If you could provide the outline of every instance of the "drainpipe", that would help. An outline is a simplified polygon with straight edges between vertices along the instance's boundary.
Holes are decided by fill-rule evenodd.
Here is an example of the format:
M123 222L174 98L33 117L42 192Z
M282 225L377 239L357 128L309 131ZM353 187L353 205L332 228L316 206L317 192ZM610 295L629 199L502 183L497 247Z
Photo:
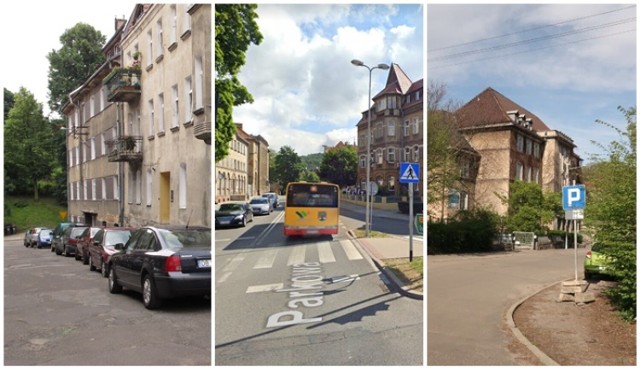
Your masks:
M79 175L80 179L79 182L79 186L83 186L83 179L82 166L84 155L82 148L82 138L81 140L82 135L78 135L79 137L79 145L78 143L79 151L79 155L78 159L79 165ZM69 103L79 110L79 106L75 103L73 101L72 97L72 93L77 91L81 88L79 88L69 93ZM74 136L76 136L76 127L75 125L72 129ZM69 198L69 183L67 183L67 195ZM79 113L79 117L83 117L83 113L81 110ZM71 219L71 214L68 214L69 219ZM79 202L81 199L76 199L75 201ZM77 126L78 122L75 122ZM82 124L79 125L82 126ZM69 170L69 168L66 169ZM67 139L68 141L68 136Z
M118 161L118 176L117 180L118 184L118 226L124 226L124 169L123 162ZM122 107L120 102L116 102L116 141L122 138L122 133L123 129L122 125L121 112Z

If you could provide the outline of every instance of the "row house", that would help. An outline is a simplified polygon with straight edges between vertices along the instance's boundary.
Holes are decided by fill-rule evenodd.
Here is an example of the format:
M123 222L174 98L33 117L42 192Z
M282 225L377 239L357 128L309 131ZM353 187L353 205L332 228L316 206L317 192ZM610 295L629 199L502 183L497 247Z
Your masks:
M385 88L373 97L374 104L371 108L371 132L368 132L368 111L364 111L360 120L357 124L358 138L358 174L357 187L366 189L367 141L367 134L370 134L370 179L378 184L380 190L389 194L399 196L407 194L407 185L399 183L400 162L411 162L418 163L423 168L424 133L423 120L423 79L413 83L398 64L392 64L386 81ZM420 173L420 184L413 187L417 198L422 197L423 169Z
M501 199L509 197L509 184L517 180L538 183L543 191L561 192L563 185L580 182L580 173L581 159L575 152L576 146L571 138L559 131L551 129L537 116L490 87L472 99L455 113L458 131L463 135L466 141L480 156L475 173L475 186L472 199L464 204L467 209L474 206L493 209L503 216L508 212L508 205ZM459 209L461 202L454 203L450 202L450 207Z
M111 193L118 205L117 223L132 226L155 224L176 224L211 225L211 78L211 6L196 4L136 4L129 21L117 23L116 34L109 43L108 61L82 86L71 94L71 99L64 111L68 121L69 175L70 190L76 180L85 193L78 191L80 198L69 195L69 211L72 218L83 216L85 221L93 224L93 219L114 220L111 213L102 214L98 208L91 219L86 216L86 202L103 193L108 199ZM79 141L84 142L86 154L81 153L79 159L84 165L74 168L78 159L74 155L76 151L74 134L83 134ZM90 86L94 86L94 94L80 95ZM106 108L99 114L93 115L97 110L93 105ZM93 157L91 146L95 146L96 160L86 160Z
M258 196L270 191L269 174L269 149L268 142L261 135L251 135L244 131L242 123L236 123L236 133L234 138L229 144L229 155L216 163L215 169L216 173L215 186L216 193L215 198L216 203L228 201L245 201L254 196Z

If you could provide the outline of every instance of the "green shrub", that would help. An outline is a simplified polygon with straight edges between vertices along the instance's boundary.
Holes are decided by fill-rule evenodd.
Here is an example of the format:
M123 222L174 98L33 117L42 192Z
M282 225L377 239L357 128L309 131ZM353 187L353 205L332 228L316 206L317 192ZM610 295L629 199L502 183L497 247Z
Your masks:
M427 226L428 230L427 253L432 255L437 254L484 252L491 250L494 237L497 233L497 228L498 218L496 214L485 210L477 210L473 211L461 211L456 218L446 223L429 223Z

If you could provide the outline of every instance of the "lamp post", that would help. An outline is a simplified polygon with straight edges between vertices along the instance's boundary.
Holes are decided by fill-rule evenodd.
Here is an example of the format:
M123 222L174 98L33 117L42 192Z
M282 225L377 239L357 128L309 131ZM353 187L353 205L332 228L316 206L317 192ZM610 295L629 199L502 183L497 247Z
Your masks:
M371 189L370 182L371 150L370 148L371 144L371 80L372 70L376 69L387 70L389 69L389 65L381 63L373 67L366 66L362 61L355 59L351 60L352 65L368 68L369 72L368 103L368 113L367 134L366 175L366 199L365 222L365 234L368 239L370 232L370 207L371 203L370 194Z

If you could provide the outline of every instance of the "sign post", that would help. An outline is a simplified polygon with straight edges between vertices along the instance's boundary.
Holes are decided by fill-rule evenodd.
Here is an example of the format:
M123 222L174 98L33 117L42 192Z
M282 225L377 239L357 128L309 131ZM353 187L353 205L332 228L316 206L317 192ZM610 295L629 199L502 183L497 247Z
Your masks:
M586 203L586 190L584 185L574 185L572 186L564 186L562 192L563 209L565 210L565 219L569 220L573 220L574 226L574 250L575 280L578 281L577 242L577 220L584 218L583 213Z
M409 261L411 262L413 259L413 228L412 224L413 214L413 184L419 182L419 176L420 168L419 163L415 163L401 162L400 165L400 170L399 183L408 183L409 199Z

